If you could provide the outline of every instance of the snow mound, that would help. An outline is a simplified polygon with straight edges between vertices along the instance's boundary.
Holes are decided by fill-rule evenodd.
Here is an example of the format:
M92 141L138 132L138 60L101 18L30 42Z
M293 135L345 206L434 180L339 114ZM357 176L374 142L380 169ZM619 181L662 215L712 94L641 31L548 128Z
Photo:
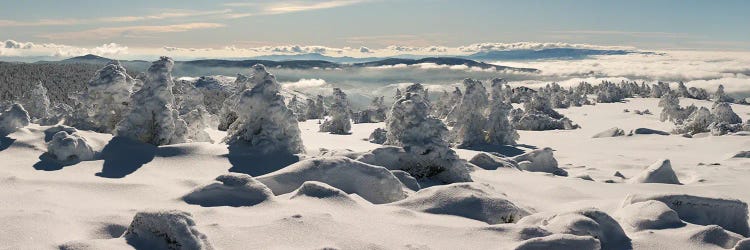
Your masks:
M644 169L641 173L629 180L630 183L652 183L675 184L681 184L671 166L670 160L666 159L661 159Z
M50 141L55 134L61 131L67 132L68 134L72 134L77 132L79 131L75 128L70 126L62 125L56 125L44 130L45 136L45 141Z
M345 157L338 156L326 158L318 158L300 161L275 172L257 177L257 180L267 185L276 195L292 192L307 181L317 181L326 183L347 193L355 193L374 204L388 203L406 198L401 182L387 169L353 160Z
M750 250L750 238L747 238L740 240L734 247L735 250Z
M399 179L404 186L414 191L418 191L421 187L417 180L413 177L407 172L400 170L391 170L391 173Z
M190 204L195 204L208 207L211 206L252 206L268 200L272 200L274 196L273 192L265 185L246 174L234 173L229 173L218 176L213 183L199 187L182 197L184 201Z
M512 160L495 155L483 152L476 155L469 160L469 162L483 169L490 170L494 170L500 168L518 168L517 163Z
M522 242L513 249L518 250L546 250L550 249L565 250L595 250L602 249L600 241L594 237L588 236L580 236L569 234L553 234L548 236L529 239Z
M391 170L402 170L407 172L412 176L419 179L424 178L434 178L444 183L466 182L471 180L469 173L469 163L459 158L454 151L446 147L425 148L417 147L407 147L385 146L368 152L356 159L359 161L374 165L386 167Z
M556 214L552 213L539 213L527 216L520 220L517 224L526 225L535 225L540 227L553 233L564 234L571 234L581 236L590 236L596 238L601 242L602 249L611 249L630 244L630 240L621 227L618 222L606 213L593 208L589 208L570 212L565 212Z
M629 136L636 135L670 135L670 133L663 131L653 129L645 128L638 128L631 130L628 134Z
M70 134L65 131L59 131L52 136L52 140L47 143L48 153L54 156L58 161L67 161L72 159L76 159L82 161L90 160L94 159L95 153L91 146L88 143L88 141L77 133Z
M326 200L335 201L352 204L356 203L348 194L341 190L322 182L312 181L306 181L295 191L293 196L289 199L296 199L306 197Z
M625 226L635 231L651 229L661 229L679 227L684 225L677 213L662 202L654 200L649 200L647 201L630 204L620 209L617 214L619 221Z
M679 217L684 221L700 225L718 225L730 231L746 236L750 230L748 227L748 206L744 201L737 200L703 197L684 194L664 194L662 195L629 195L622 204L624 205L651 200L656 200L662 202L678 213Z
M553 154L553 149L546 147L548 148L538 149L513 157L512 159L518 163L519 168L526 171L535 172L542 172L551 173L560 176L567 176L568 174L566 171L558 167L558 163Z
M740 151L732 156L731 158L750 158L750 151Z
M407 208L428 213L453 215L481 221L491 224L508 223L513 223L530 214L527 210L519 207L505 197L505 195L499 193L489 186L477 183L455 183L450 185L436 186L423 189L419 191L415 194L401 201L393 203L393 205Z
M625 135L625 131L617 127L614 127L609 129L598 133L592 136L592 138L599 138L614 137L621 136Z
M740 240L744 239L744 237L738 234L726 231L722 227L714 225L710 225L701 227L696 230L692 231L689 238L691 241L704 243L716 245L722 248L729 249L734 248Z
M16 103L6 110L0 115L0 136L3 136L12 133L19 128L27 126L30 122L30 118L28 113L21 104Z
M191 214L182 211L172 210L168 211L142 212L138 212L123 236L127 240L129 244L133 245L138 249L182 249L199 250L203 249L207 250L214 249L208 241L206 236L195 228L195 224Z

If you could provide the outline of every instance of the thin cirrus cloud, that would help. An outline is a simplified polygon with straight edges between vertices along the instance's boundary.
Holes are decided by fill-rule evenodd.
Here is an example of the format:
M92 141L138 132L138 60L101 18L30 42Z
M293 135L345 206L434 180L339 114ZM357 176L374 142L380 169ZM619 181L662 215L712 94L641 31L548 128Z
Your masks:
M146 25L138 26L111 27L91 29L80 31L53 33L38 35L40 37L52 40L64 40L87 39L108 39L118 37L140 37L154 34L165 33L171 33L184 32L192 30L216 28L225 27L225 25L220 23L187 23L185 24L163 25L154 25L150 26Z
M199 11L189 10L172 10L157 14L152 15L130 16L120 16L80 19L76 18L58 19L44 19L28 21L4 20L0 19L0 27L22 27L45 26L64 26L107 23L120 23L155 20L196 17L227 14L231 12L231 9L224 9L220 10Z
M281 2L266 2L260 3L256 2L248 3L243 2L227 3L223 5L233 7L252 7L254 11L240 12L234 12L226 15L227 18L240 18L263 15L273 15L290 13L326 9L334 8L352 5L367 2L364 0L329 0L325 1L303 1Z

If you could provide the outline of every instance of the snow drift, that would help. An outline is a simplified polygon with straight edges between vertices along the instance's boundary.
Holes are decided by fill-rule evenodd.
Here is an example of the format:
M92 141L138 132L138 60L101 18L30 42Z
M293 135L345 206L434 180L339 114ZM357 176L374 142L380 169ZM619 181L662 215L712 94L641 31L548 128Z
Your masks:
M274 194L268 187L246 174L234 173L228 173L217 177L214 182L197 188L184 196L183 200L190 204L195 204L203 206L251 206L274 198Z
M629 204L619 210L616 215L621 223L627 228L634 231L653 229L661 229L679 227L684 225L677 213L661 201L653 200L648 200L646 201Z
M523 170L533 172L543 172L550 173L561 176L567 176L568 172L558 167L558 163L553 154L553 150L550 148L544 148L542 149L538 149L516 156L511 159L518 163L518 167Z
M569 212L557 213L539 213L530 215L520 220L517 224L526 225L536 225L548 231L559 234L569 234L581 236L590 236L599 240L601 244L601 249L618 249L630 245L630 239L625 233L617 221L606 213L593 208L588 208Z

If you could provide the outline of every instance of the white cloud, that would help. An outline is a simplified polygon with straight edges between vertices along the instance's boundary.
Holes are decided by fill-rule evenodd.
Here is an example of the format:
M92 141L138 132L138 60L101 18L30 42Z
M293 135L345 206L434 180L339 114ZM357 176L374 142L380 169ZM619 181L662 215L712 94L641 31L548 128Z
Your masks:
M90 24L113 23L120 23L141 21L150 20L158 20L179 18L198 17L227 14L231 12L231 9L224 9L222 10L210 10L206 11L188 10L173 10L151 15L147 14L135 16L121 16L79 19L72 18L64 19L43 19L28 21L20 21L0 19L0 27L21 27L44 26L64 26Z
M323 87L327 85L326 81L322 79L300 79L299 81L293 82L282 82L282 87L292 89L298 89L319 88Z
M281 1L255 2L237 2L224 4L225 6L236 7L252 7L253 11L227 13L226 17L231 18L241 18L262 15L274 15L298 12L309 11L334 8L357 4L364 2L366 0L334 0L312 1L301 1L289 1L285 2Z
M61 45L56 45L57 49L53 56L58 57L66 57L79 56L89 54L93 54L106 57L107 56L116 56L128 54L128 47L122 46L118 44L114 43L103 44L103 45L92 48L84 48L76 47Z
M34 47L34 43L28 42L19 42L12 40L6 40L4 43L4 48L9 49L30 49Z
M184 24L165 25L143 26L134 26L112 27L99 28L80 31L54 33L39 35L40 37L53 40L107 39L122 37L139 37L147 35L163 33L169 33L184 32L199 29L219 28L225 26L224 24L216 23L186 23Z
M372 51L367 47L362 46L361 48L360 46L359 52L364 53L372 53Z
M515 50L539 50L557 48L565 48L588 49L634 49L633 47L617 46L605 46L586 44L555 43L523 42L519 42L515 43L477 43L464 46L458 47L458 51L474 53L475 52L500 51Z

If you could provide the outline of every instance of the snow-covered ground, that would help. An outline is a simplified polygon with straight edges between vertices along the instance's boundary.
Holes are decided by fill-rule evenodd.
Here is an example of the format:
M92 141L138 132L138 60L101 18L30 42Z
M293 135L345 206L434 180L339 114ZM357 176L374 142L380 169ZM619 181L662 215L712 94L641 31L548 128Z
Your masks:
M470 185L433 186L417 193L405 188L406 199L394 203L374 204L354 193L340 192L378 186L367 182L382 175L363 163L355 172L365 175L355 187L309 182L298 190L268 198L252 206L202 206L185 203L183 196L215 182L216 178L232 169L260 169L267 174L279 168L272 163L289 159L252 159L239 163L229 160L227 145L201 142L154 147L138 146L126 142L110 143L111 135L81 130L77 132L96 151L103 151L99 160L78 162L67 166L45 160L45 127L32 124L0 139L0 249L132 249L135 244L128 239L143 228L128 229L136 213L146 211L179 210L192 214L198 244L205 239L215 249L483 249L547 249L560 247L560 241L573 250L599 246L611 249L712 249L731 248L743 236L701 224L719 224L728 230L736 223L747 225L747 214L736 214L728 207L717 207L710 216L689 216L703 200L674 198L683 203L668 203L680 216L679 220L661 203L639 203L623 208L641 197L670 193L750 201L750 158L731 158L737 152L750 150L750 137L733 135L722 136L698 135L688 138L677 135L638 134L627 136L591 138L598 133L617 126L627 132L639 128L672 131L673 123L659 121L658 98L636 98L620 103L607 103L556 110L582 127L574 130L518 131L520 150L552 148L560 167L568 172L568 177L504 168L473 171L471 176L475 183ZM372 150L381 146L367 141L368 135L384 123L353 124L351 134L344 135L319 132L319 120L309 120L299 125L307 157ZM681 185L632 182L614 175L616 171L629 180L660 159L668 159ZM516 224L487 224L487 210L496 207L507 209L519 217L531 214ZM170 223L190 225L191 221L181 214L143 213L138 216L145 225L159 218L169 218ZM631 242L624 241L606 218L585 208L596 208L616 218ZM235 192L269 193L255 181L236 189L225 180L224 185ZM301 162L288 172L303 172L315 177L317 162ZM735 112L744 120L750 119L750 106L731 105ZM468 160L480 152L464 149L455 149L461 158ZM652 223L638 223L638 216L647 217L652 213L662 220ZM681 99L683 105L711 106L711 102ZM599 235L597 242L570 234ZM215 141L220 141L225 132L209 131ZM654 115L638 115L632 111L649 109ZM322 162L331 169L341 168L341 163ZM446 192L461 200L444 199ZM275 176L257 179L264 184ZM516 217L502 217L516 223ZM582 179L585 174L594 181ZM513 153L506 148L501 153Z

